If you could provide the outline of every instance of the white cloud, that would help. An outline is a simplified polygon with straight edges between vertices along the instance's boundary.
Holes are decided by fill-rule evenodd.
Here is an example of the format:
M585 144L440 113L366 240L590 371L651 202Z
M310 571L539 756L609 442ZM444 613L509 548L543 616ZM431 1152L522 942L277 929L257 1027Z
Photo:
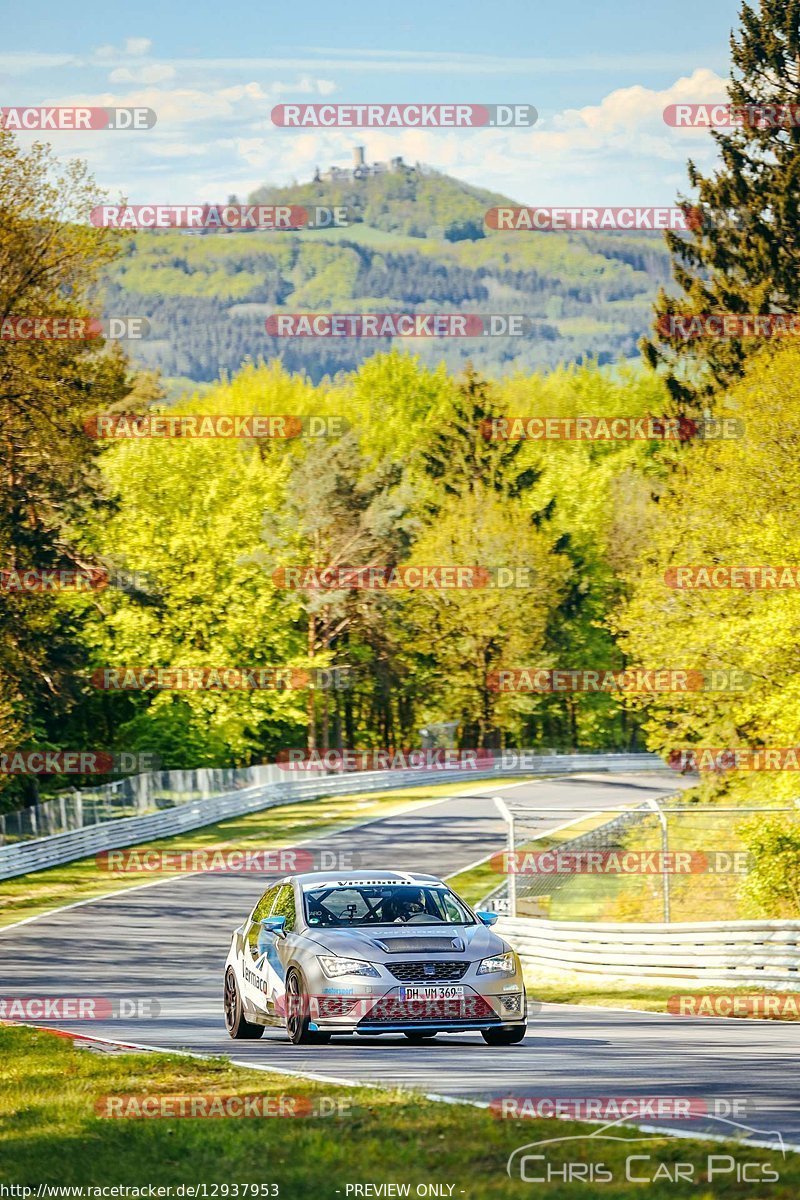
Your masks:
M662 71L686 69L687 52L576 55L561 57L508 57L496 55L432 52L336 50L319 49L320 58L309 54L299 57L171 58L169 62L179 68L210 70L252 71L295 70L312 73L319 70L409 74L422 73L465 75L471 78L480 75L571 75L577 72L595 73ZM694 48L692 58L715 61L724 59L717 49L701 50Z
M128 37L122 48L117 48L111 45L106 45L96 48L92 56L97 60L104 61L128 57L141 57L146 55L150 52L153 43L150 39L142 37Z
M518 202L551 205L674 204L676 193L687 189L685 162L690 155L707 171L718 153L708 131L669 128L662 119L665 106L679 102L716 102L726 100L725 80L709 68L700 68L660 90L639 85L613 90L594 105L542 115L534 128L461 130L275 129L270 120L270 107L288 92L313 95L336 89L332 82L303 73L293 82L253 80L228 86L159 86L170 81L147 76L151 63L116 64L113 82L131 85L92 94L52 97L49 103L153 108L158 124L148 132L126 134L122 153L121 139L103 135L58 134L52 138L59 153L87 158L101 185L116 193L120 188L144 201L155 196L162 202L215 199L234 190L242 196L263 180L285 183L310 179L316 166L350 165L353 145L365 144L368 161L383 161L400 154L408 162L422 161L467 182L503 193Z
M587 106L579 110L567 110L555 119L554 126L557 130L573 131L583 128L596 134L626 132L647 127L666 129L663 120L663 112L667 105L680 102L714 103L727 100L726 81L712 70L700 67L689 76L681 76L669 88L657 91L640 85L614 90L596 106Z
M164 64L151 64L133 68L123 67L117 67L109 73L109 83L131 83L152 84L169 81L175 77L176 72L174 67Z
M291 95L308 94L328 95L337 90L337 86L333 81L321 79L313 79L305 75L303 78L293 83L285 83L278 81L271 86L271 92L276 95L291 94Z
M152 47L152 42L149 38L135 37L126 39L125 46L125 52L133 56L140 56L148 53Z
M0 55L0 72L10 75L24 75L37 70L49 70L77 65L81 61L70 55L51 54L32 51L2 51Z
M315 165L348 164L356 141L367 145L367 159L383 161L399 153L410 163L420 160L467 182L499 191L521 202L544 204L674 204L677 192L689 189L684 164L690 154L702 169L708 169L717 156L716 146L706 130L673 129L663 122L664 107L677 102L724 102L727 96L725 79L703 67L660 90L637 86L614 90L596 104L543 117L534 128L465 131L405 130L331 130L320 133L283 133L278 144L282 178L307 179Z
M240 159L252 167L266 169L270 161L269 142L264 138L236 138L235 143L236 151Z
M133 85L128 89L77 93L51 98L47 103L64 106L132 107L137 106L152 108L157 114L157 129L147 136L154 137L168 125L173 136L184 127L211 122L236 122L236 133L245 136L266 128L274 132L270 117L271 108L281 95L289 92L304 91L308 94L322 94L335 85L323 80L302 79L297 83L275 83L266 88L256 81L214 88L178 87L168 88L158 87L159 82L169 82L160 72L173 70L158 63L139 66L114 68L109 77L110 82ZM211 137L219 137L223 131L219 127L211 130Z
M168 160L172 163L177 165L184 159L195 159L204 157L214 152L219 153L224 147L224 142L202 142L204 143L182 141L171 138L160 140L148 146L146 155L161 160Z

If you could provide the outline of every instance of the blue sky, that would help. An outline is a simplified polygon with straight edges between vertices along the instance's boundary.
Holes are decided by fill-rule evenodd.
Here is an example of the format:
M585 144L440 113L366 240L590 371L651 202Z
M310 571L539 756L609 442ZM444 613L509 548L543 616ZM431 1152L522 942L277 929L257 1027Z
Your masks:
M572 0L434 4L427 0L408 0L399 6L356 0L337 5L316 0L280 5L271 0L238 8L199 0L187 7L143 0L131 9L92 2L70 7L50 0L27 6L2 1L3 45L0 49L0 87L5 105L86 104L147 105L159 114L154 130L133 132L54 133L48 137L59 155L87 158L100 184L115 198L124 194L132 203L218 200L235 191L241 196L262 182L285 183L309 178L315 166L349 162L354 144L365 143L369 160L401 154L531 204L670 204L685 184L685 159L690 155L706 168L714 162L714 146L706 131L669 130L660 117L665 103L725 100L729 31L737 25L738 0L675 0L667 7L648 0ZM290 101L525 102L536 105L541 117L533 130L278 130L269 121L273 104Z

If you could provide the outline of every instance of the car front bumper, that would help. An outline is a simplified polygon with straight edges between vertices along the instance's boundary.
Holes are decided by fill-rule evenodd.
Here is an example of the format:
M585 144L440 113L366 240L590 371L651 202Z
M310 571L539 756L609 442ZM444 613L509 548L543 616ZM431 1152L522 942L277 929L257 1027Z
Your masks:
M524 989L521 980L510 986L508 982L495 991L480 991L469 985L463 985L464 995L457 998L408 1000L404 999L402 985L363 987L343 990L339 987L324 988L323 993L309 997L309 1018L315 1028L330 1033L358 1033L401 1032L419 1030L458 1031L479 1030L502 1025L520 1026L526 1024L526 1009Z

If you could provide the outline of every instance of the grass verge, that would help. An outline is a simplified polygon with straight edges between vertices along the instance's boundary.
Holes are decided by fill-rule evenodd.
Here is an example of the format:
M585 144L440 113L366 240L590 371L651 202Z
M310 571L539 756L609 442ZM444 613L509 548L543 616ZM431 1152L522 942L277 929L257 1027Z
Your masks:
M613 1132L636 1140L632 1142L590 1139L596 1127L573 1121L499 1118L483 1109L434 1102L409 1092L361 1088L349 1089L235 1067L223 1060L199 1060L164 1054L94 1053L40 1030L0 1026L0 1180L3 1184L81 1186L127 1185L169 1187L206 1185L208 1196L234 1197L278 1195L283 1200L331 1200L357 1195L347 1185L408 1184L410 1196L427 1194L419 1186L445 1185L436 1195L482 1200L534 1193L518 1179L508 1180L505 1163L512 1151L525 1144L551 1138L575 1139L530 1151L547 1154L547 1163L529 1163L529 1172L561 1171L571 1162L586 1170L599 1163L613 1176L613 1185L599 1190L610 1199L642 1196L642 1183L626 1181L626 1158L640 1154L632 1174L660 1180L649 1184L648 1197L732 1198L768 1194L772 1200L789 1200L800 1192L800 1156L765 1149L659 1137L617 1127ZM172 1116L111 1119L101 1113L130 1110L123 1096L164 1096L175 1113L176 1097L222 1097L260 1096L268 1111L323 1113L327 1115L198 1118ZM546 1186L551 1200L573 1200L577 1187L561 1177ZM737 1180L737 1164L748 1162L750 1179L769 1178L768 1191ZM243 1185L277 1185L277 1191L243 1192ZM669 1182L677 1164L684 1164L684 1182ZM405 1054L430 1054L431 1048L404 1046Z
M713 1012L700 1010L700 1015L730 1016L731 1020L743 1017L769 1020L800 1021L800 992L790 988L784 993L752 987L724 988L705 988L700 980L694 986L644 986L625 980L605 980L595 977L579 976L570 972L541 975L533 969L525 973L529 999L545 1002L580 1004L612 1008L628 1008L657 1013L667 1013L669 998L695 996L712 997L757 997L755 1008L741 1004L740 1011L724 1011L728 1006ZM786 995L792 998L788 1001L781 1000Z

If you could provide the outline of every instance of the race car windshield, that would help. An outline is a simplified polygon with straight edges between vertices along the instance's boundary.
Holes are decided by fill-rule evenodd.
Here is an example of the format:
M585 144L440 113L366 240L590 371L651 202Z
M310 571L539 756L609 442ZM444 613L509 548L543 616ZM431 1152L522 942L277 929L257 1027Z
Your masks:
M433 925L437 926L475 924L474 919L456 895L445 888L435 888L406 885L354 885L345 887L321 886L305 892L304 899L307 924L317 927L328 926L351 927L396 924Z

